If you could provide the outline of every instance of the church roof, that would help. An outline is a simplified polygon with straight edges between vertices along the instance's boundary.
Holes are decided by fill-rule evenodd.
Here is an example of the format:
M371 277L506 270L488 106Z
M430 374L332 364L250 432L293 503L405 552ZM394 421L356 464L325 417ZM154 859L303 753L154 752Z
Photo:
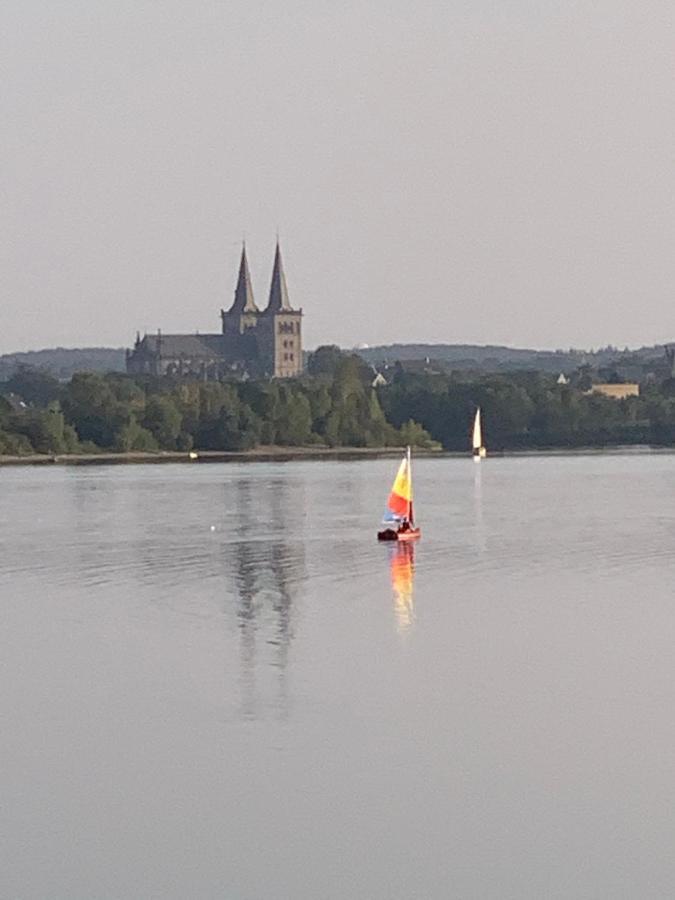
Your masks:
M281 255L279 244L277 241L274 264L268 304L266 311L272 312L285 311L291 311L291 309Z
M254 298L251 278L246 253L246 247L244 243L242 250L239 271L234 300L229 312L258 312Z
M145 336L142 342L148 351L154 354L160 352L162 356L172 358L183 357L209 359L222 354L222 341L223 335L208 335L154 334Z
M140 346L151 355L159 355L165 359L175 359L206 360L222 359L235 360L246 359L256 352L255 342L252 335L197 334L161 334L145 335Z

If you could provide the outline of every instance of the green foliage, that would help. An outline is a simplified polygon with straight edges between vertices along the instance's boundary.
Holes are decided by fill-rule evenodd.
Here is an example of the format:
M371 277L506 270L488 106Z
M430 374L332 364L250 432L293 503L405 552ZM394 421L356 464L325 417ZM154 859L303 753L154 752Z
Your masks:
M15 456L23 456L33 454L33 448L29 440L24 435L15 433L8 433L0 429L0 455Z
M428 432L418 423L411 419L404 423L400 430L401 443L405 445L421 447L422 448L431 448L437 446L436 442L432 440Z
M162 395L155 395L148 397L142 422L143 426L154 438L158 446L168 449L177 449L178 438L181 433L183 416L174 397Z
M314 377L324 375L332 378L334 375L338 366L344 355L338 346L334 345L325 345L319 347L316 351L310 354L307 365L308 373Z
M108 448L116 446L116 437L121 428L128 423L131 412L127 406L117 401L113 389L113 382L104 376L92 373L79 373L74 375L63 396L62 406L67 419L75 428L81 441L90 441L98 446Z
M392 383L373 390L373 370L362 357L325 345L310 356L307 376L287 381L270 380L209 382L88 371L74 374L68 383L59 382L46 371L12 362L11 377L0 386L7 397L0 396L0 454L132 451L246 450L262 444L376 447L410 445L467 451L475 407L481 406L487 448L573 447L647 443L670 445L675 444L675 382L670 365L656 374L653 354L640 358L608 348L590 355L569 351L568 384L557 384L563 356L549 353L545 366L540 358L503 348L484 348L472 371L460 363L471 348L456 348L440 360L448 365L397 365ZM618 383L631 369L643 372L642 396L617 400L587 392L599 372L604 379ZM504 371L506 356L495 369L490 360L506 352L518 371ZM538 372L525 368L535 361Z
M76 432L71 425L67 424L58 404L54 403L47 409L28 409L22 414L16 414L12 421L14 434L25 438L31 448L38 453L53 454L72 453L78 449L78 441Z
M4 396L0 395L0 429L4 429L7 424L10 420L12 413L12 406L8 400Z
M259 441L261 428L260 421L249 405L241 401L235 384L219 383L200 384L199 397L199 416L195 432L195 446L201 449L212 450L245 450L254 447Z
M60 385L58 380L44 370L24 365L20 365L6 383L6 390L19 396L27 404L41 407L45 407L50 403L58 399L60 392Z
M448 450L464 450L468 449L473 417L477 406L482 407L485 443L490 449L541 447L574 447L648 443L668 444L675 441L675 398L670 398L666 382L663 389L649 388L640 396L617 400L596 394L588 394L574 385L558 385L555 377L536 372L520 372L507 375L470 376L456 373L434 377L400 374L393 383L379 391L387 420L400 428L411 416ZM585 385L587 372L581 370L578 381Z
M112 451L121 452L171 450L186 452L190 450L243 451L263 443L293 446L324 444L332 446L398 446L405 443L427 446L433 441L427 431L415 421L419 417L409 414L404 417L405 426L401 431L388 420L377 393L370 386L372 371L357 356L329 354L335 363L334 373L290 381L204 382L127 376L119 374L76 373L68 384L59 385L60 402L52 401L45 407L32 406L16 411L6 399L0 400L0 453L59 453Z
M312 433L312 423L311 406L307 396L303 393L284 386L280 391L280 398L275 423L275 442L282 445L297 446L309 443Z
M158 449L158 445L152 433L137 422L134 416L131 416L128 421L124 422L118 429L115 434L113 449L119 452L142 451L152 451Z

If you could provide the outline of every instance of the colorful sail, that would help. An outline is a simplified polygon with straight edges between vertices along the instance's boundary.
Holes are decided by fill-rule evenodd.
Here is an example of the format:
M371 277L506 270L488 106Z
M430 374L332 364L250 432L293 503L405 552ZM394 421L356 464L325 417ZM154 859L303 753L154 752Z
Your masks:
M412 525L413 519L413 508L412 485L410 457L409 448L400 465L389 496L385 516L385 521L397 521L406 518Z

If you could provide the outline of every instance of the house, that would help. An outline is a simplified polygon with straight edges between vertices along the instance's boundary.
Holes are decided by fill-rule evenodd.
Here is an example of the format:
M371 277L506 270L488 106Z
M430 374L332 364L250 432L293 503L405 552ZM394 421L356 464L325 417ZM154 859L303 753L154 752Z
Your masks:
M593 385L585 394L598 394L615 399L624 399L628 397L638 397L640 392L640 387L638 383L599 383Z

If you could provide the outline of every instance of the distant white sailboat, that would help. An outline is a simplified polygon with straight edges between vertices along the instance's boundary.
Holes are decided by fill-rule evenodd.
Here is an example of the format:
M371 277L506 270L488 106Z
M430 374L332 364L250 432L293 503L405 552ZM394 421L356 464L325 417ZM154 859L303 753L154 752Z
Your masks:
M480 460L485 458L487 454L486 449L483 445L482 435L480 406L478 407L475 414L472 437L473 458L475 462L479 462Z

